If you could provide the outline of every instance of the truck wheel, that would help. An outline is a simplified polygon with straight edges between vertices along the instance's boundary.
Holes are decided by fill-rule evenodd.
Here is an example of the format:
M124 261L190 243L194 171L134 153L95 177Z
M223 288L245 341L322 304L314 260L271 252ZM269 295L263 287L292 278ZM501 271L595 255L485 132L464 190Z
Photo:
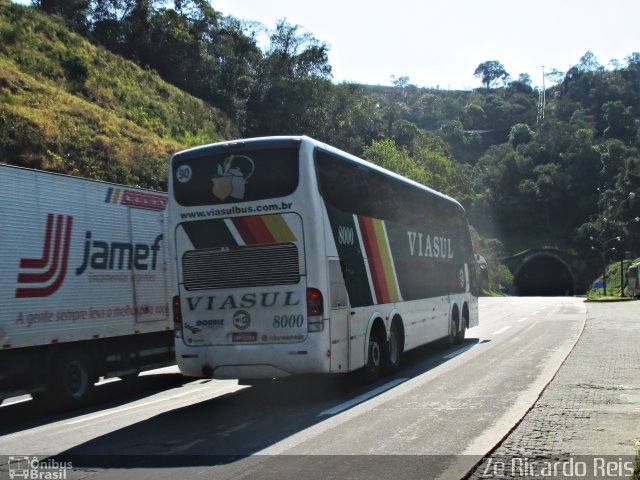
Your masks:
M96 378L91 360L86 354L78 351L71 351L63 354L55 366L50 387L51 396L53 401L60 406L78 406L87 402L91 396Z

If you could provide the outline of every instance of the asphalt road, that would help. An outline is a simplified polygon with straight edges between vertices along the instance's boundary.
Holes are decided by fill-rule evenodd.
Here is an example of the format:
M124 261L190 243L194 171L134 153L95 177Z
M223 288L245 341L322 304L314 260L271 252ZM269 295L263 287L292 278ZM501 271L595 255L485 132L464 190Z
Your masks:
M572 298L505 298L480 299L480 326L468 331L464 344L448 349L433 344L405 354L399 373L364 386L352 376L288 379L258 386L240 386L234 381L188 380L169 370L145 376L132 383L116 382L98 386L98 400L88 409L65 414L43 412L29 401L0 406L0 456L54 456L58 462L71 462L64 473L67 479L171 479L302 478L306 480L340 478L460 478L486 453L504 437L533 404L571 350L585 325L586 309L581 300ZM7 462L0 462L0 478L8 475Z

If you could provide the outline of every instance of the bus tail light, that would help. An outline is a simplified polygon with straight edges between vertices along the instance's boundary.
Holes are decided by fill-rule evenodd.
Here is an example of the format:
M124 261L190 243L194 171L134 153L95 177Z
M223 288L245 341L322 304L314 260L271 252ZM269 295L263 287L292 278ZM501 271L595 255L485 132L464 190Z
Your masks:
M180 297L176 295L172 300L172 305L174 326L175 338L182 338L182 323L181 306Z
M318 289L312 288L307 288L307 316L308 332L317 332L323 330L323 298L321 293Z

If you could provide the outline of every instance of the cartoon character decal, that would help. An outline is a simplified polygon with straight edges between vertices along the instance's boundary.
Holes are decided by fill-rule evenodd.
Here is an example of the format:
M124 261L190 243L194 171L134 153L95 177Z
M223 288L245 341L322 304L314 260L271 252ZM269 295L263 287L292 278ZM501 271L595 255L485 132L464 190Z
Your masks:
M255 166L253 161L250 157L243 155L230 155L224 159L223 163L217 165L217 176L212 178L212 192L214 196L223 201L230 197L237 199L243 199L245 194L245 186L255 170Z

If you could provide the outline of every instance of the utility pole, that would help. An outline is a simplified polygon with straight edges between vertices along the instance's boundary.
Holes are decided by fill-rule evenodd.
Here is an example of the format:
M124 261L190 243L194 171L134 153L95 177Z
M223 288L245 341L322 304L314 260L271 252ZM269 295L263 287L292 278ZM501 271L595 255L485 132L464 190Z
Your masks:
M614 237L610 239L603 241L590 235L589 239L594 242L598 243L600 245L600 249L599 249L592 245L591 249L601 254L602 267L603 289L603 296L606 296L606 271L607 269L606 254L611 251L616 251L615 247L606 249L609 243L614 241L621 242L621 236Z
M542 119L544 119L544 116L546 104L546 93L545 74L545 65L542 65L542 70L543 76L542 74L543 86L543 92L542 111Z
M539 97L538 110L537 121L539 122L544 119L544 114L546 103L546 97L545 74L545 65L542 65L542 91L539 92Z

